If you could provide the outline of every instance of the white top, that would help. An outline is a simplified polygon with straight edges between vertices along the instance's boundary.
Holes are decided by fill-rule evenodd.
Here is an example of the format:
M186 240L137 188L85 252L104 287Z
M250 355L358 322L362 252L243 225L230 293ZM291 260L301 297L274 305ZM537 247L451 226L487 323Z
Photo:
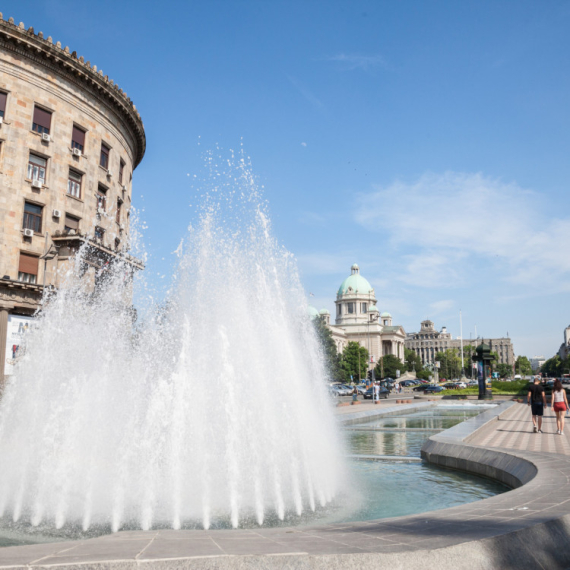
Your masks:
M564 402L564 391L562 390L558 391L553 391L554 400L554 403L563 402Z

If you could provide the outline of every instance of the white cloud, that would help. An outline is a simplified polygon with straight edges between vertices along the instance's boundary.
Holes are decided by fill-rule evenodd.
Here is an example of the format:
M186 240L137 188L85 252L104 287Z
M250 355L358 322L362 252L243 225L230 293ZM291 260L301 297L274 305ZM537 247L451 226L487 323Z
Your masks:
M305 142L301 142L301 146L306 147L307 147L307 143Z
M327 60L337 62L344 64L347 69L352 70L359 69L367 71L374 67L380 66L386 68L387 64L385 58L378 54L374 55L352 54L341 53L334 56L328 57Z
M448 300L442 300L434 302L429 305L431 312L434 316L447 312L454 308L455 304L455 300L446 299Z
M386 233L392 245L398 248L414 249L412 254L402 256L407 269L402 276L403 281L429 286L456 285L472 273L469 266L476 262L485 261L493 279L499 278L520 285L534 285L555 290L568 289L567 280L570 270L570 257L567 253L567 244L570 233L570 217L553 218L546 215L544 197L535 192L523 189L515 183L508 183L478 174L448 172L440 175L428 173L411 183L398 181L373 193L361 196L355 220L369 230Z

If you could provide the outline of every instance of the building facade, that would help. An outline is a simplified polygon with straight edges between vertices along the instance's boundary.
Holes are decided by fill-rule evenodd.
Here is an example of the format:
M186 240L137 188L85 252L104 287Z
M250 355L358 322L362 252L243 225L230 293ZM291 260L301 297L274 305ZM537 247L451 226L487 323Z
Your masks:
M567 359L570 355L570 325L564 329L563 336L563 342L559 349L558 354L561 360Z
M86 278L95 281L95 274L104 264L120 256L135 268L142 268L141 264L123 253L128 245L129 218L132 196L132 173L144 156L146 143L142 120L133 103L115 83L84 58L30 28L26 30L23 23L16 25L12 19L5 21L0 13L0 348L0 383L9 367L16 349L7 337L9 323L22 330L23 324L40 306L44 286L57 288L59 276L78 248L87 242L90 246L86 261Z
M507 337L490 339L464 339L462 343L460 338L454 340L451 334L447 332L446 327L442 327L441 331L436 330L434 323L430 320L426 320L421 323L419 332L407 333L405 344L405 348L413 350L421 359L423 365L432 365L435 361L435 354L452 348L457 349L468 346L475 347L482 343L488 344L493 352L497 353L499 357L498 363L514 365L515 361L514 350L511 339Z
M321 317L330 330L338 352L342 352L349 342L355 341L368 350L370 357L369 368L374 368L381 357L390 354L394 355L403 361L404 357L404 343L406 335L402 326L392 324L392 315L387 312L380 313L374 291L369 282L361 275L359 266L355 263L351 268L351 274L343 281L338 290L335 302L336 308L335 325L331 324L331 316L329 311L325 309L318 311L310 306L309 310L312 317Z
M537 372L545 362L546 360L544 356L535 356L529 360L532 368L532 372Z

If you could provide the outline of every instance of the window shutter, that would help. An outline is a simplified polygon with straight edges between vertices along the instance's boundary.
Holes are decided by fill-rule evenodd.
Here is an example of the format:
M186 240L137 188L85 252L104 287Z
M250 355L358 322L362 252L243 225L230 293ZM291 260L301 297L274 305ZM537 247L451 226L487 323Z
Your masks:
M49 130L51 122L51 113L40 108L36 106L34 109L34 113L33 122Z
M66 213L65 222L65 226L71 229L78 230L79 228L79 219L68 215Z
M84 146L85 142L85 132L74 125L73 127L72 140L78 144L82 146Z
M20 254L19 268L19 272L35 275L39 274L38 273L38 268L39 258L22 252Z
M0 112L5 112L7 98L7 94L2 92L0 92Z

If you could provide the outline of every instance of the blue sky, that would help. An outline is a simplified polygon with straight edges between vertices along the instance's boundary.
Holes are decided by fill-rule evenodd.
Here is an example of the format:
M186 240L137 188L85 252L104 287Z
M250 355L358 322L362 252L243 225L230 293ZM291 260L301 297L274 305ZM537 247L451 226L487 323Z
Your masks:
M134 174L134 204L144 210L149 258L147 276L171 275L176 248L194 214L195 190L189 180L201 169L203 149L239 147L241 139L269 201L276 236L298 259L302 280L316 307L333 309L336 290L355 261L375 288L379 305L411 333L425 317L459 335L459 309L463 312L464 335L512 336L516 354L552 356L561 343L563 328L570 323L570 195L570 74L570 1L310 1L190 1L142 2L9 0L2 3L3 14L54 37L100 67L130 95L143 116L147 137L147 155Z

